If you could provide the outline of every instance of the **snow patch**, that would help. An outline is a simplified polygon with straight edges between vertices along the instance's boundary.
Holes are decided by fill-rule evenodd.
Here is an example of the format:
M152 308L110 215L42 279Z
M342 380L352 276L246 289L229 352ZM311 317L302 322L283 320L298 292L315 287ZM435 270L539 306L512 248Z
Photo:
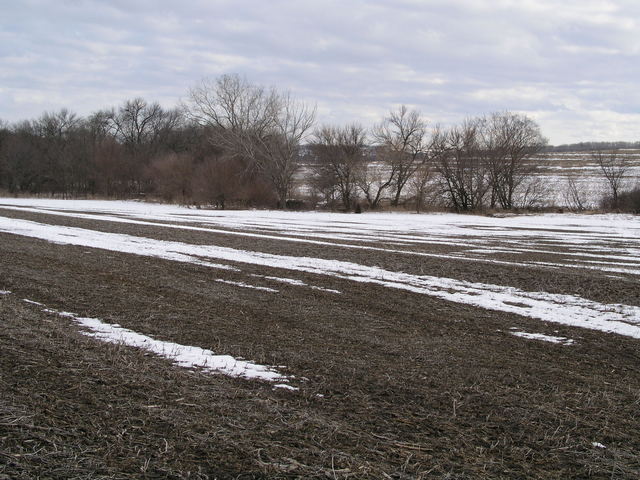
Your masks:
M515 336L524 338L529 339L545 341L549 342L568 346L574 344L575 340L564 337L558 336L553 336L537 333L532 333L521 331L512 331L511 334Z
M250 275L254 277L261 278L287 284L298 286L309 286L305 282L296 279L279 277L262 275L254 274Z
M293 391L298 391L299 389L299 388L291 386L292 385L282 384L277 384L272 387L275 389L283 389Z
M342 292L332 289L310 285L301 280L289 278L261 275L255 274L251 274L251 276L288 284L296 286L301 286L311 288L311 289L331 293L341 294Z
M36 305L39 306L43 306L43 304L39 302L34 301L27 299L23 299L23 302L30 304Z
M270 367L256 364L227 355L217 355L210 350L192 346L188 346L166 341L157 340L153 338L113 324L105 323L96 318L82 317L70 312L62 312L47 308L45 312L72 319L87 330L82 333L105 342L140 348L171 360L176 364L185 368L197 368L209 373L221 373L228 376L269 381L287 382L290 378L276 371Z
M268 287L264 287L247 284L243 282L236 281L232 281L220 279L215 279L216 282L227 284L240 287L245 288L253 289L263 291L274 293L278 293L280 291Z
M330 293L338 294L342 294L342 292L338 290L321 287L315 286L310 286L311 289L325 292Z

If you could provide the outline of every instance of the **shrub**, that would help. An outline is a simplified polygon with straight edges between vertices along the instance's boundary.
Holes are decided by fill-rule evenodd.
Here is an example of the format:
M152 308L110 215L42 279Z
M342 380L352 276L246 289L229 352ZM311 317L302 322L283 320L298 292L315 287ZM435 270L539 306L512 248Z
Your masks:
M636 186L633 190L623 192L618 195L618 202L617 208L622 211L631 213L640 214L640 186Z

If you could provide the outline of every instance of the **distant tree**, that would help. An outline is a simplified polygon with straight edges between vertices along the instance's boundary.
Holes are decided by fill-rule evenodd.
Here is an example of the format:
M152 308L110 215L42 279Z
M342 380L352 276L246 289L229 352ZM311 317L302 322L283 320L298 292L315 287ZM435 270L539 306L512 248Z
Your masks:
M416 213L421 213L427 198L427 192L429 183L433 175L433 166L428 162L424 162L415 172L410 181L410 186L414 194Z
M213 205L219 209L225 209L228 203L241 197L242 179L246 172L244 166L237 168L237 162L231 161L228 157L224 157L219 155L212 155L204 158L194 166L194 174L191 181L194 202L199 205Z
M325 183L332 183L345 210L350 211L354 206L357 194L357 182L364 164L366 143L366 132L364 128L356 123L342 127L336 127L326 126L322 127L315 132L310 146L316 160L315 172L317 177L323 178Z
M640 142L626 142L622 141L606 142L583 142L571 144L565 144L557 146L546 146L544 150L546 152L581 152L599 150L630 149L640 149Z
M2 154L4 159L5 183L11 193L27 192L32 193L40 193L41 177L41 152L38 137L31 121L23 121L11 126L9 134L3 142Z
M624 211L637 214L640 214L640 186L636 186L630 190L621 192L618 197L618 208Z
M372 210L378 209L382 201L389 198L385 195L394 185L395 176L393 167L390 168L390 161L387 157L390 153L389 149L380 146L367 149L365 153L365 159L357 177L357 185L364 195L368 208Z
M124 148L122 153L126 156L118 161L122 164L128 164L122 171L127 173L125 190L129 190L132 193L143 193L145 189L144 180L144 173L151 159L170 151L167 142L172 139L174 132L180 128L183 114L177 109L165 110L156 102L150 103L140 97L125 102L119 107L104 113L98 113L94 120L98 122L103 121L109 132Z
M138 176L138 168L125 148L113 135L101 129L98 124L91 127L92 136L91 153L96 186L97 191L109 197L125 198L138 191L136 186L132 184L132 180Z
M424 161L426 132L426 123L417 110L410 110L403 105L395 111L391 111L387 117L380 124L375 126L373 130L373 136L377 144L386 150L385 158L389 167L389 178L393 180L394 194L392 200L392 205L397 206L399 202L404 188L409 180Z
M485 156L488 169L491 192L491 207L495 207L497 203L504 209L513 209L516 205L516 193L523 183L535 173L537 166L533 161L535 155L542 151L547 141L541 134L539 126L532 120L526 116L509 112L499 112L478 120L478 129L480 154Z
M575 174L570 174L567 178L567 182L564 193L564 200L567 207L574 212L578 212L586 210L587 204L587 197L581 184L576 179Z
M274 187L278 200L278 207L285 208L292 187L294 175L299 167L301 144L314 124L315 118L315 108L311 108L296 100L288 94L279 94L277 109L272 128L263 136L257 136L252 140L257 143L256 154L253 158L257 169Z
M33 125L35 132L38 137L41 164L40 168L42 187L52 194L70 195L73 171L83 159L79 146L79 130L81 119L65 108L57 112L45 112Z
M210 155L194 165L194 175L192 179L192 190L195 203L213 205L220 210L229 207L249 207L269 205L273 205L275 198L271 186L260 176L246 165L243 160L224 155Z
M22 192L68 196L87 193L89 182L88 178L90 170L82 119L66 109L55 112L46 112L36 120L19 122L8 129L3 130L3 139L0 153L3 176L2 185L13 193Z
M8 178L8 174L6 160L6 154L5 150L8 138L10 137L10 131L7 122L0 119L0 189L8 188L9 184Z
M533 175L529 177L521 184L517 198L517 203L514 204L515 208L531 209L540 208L548 205L550 200L553 196L553 190L557 187L552 183L551 183L544 177Z
M629 163L626 157L614 150L607 152L601 150L597 150L591 153L592 159L599 167L608 184L611 198L610 204L611 208L618 208L619 204L619 195L623 185L624 177L629 168Z
M107 124L117 139L132 153L142 153L142 150L146 150L147 156L152 156L156 148L161 145L166 137L179 126L181 119L180 111L176 109L168 110L163 109L157 102L150 103L140 97L127 101L117 109L112 109L106 116ZM105 115L100 112L99 116Z
M189 203L192 198L192 181L194 173L194 165L192 157L186 154L167 153L158 157L151 162L147 169L146 174L153 184L155 193L165 200L170 201L177 201L184 205Z
M224 75L214 80L205 80L198 86L191 89L185 106L190 118L200 124L211 126L212 142L223 147L233 157L249 160L248 166L258 172L270 182L276 194L278 207L284 208L292 187L293 177L298 168L301 145L312 127L315 119L315 109L293 98L290 94L252 84L237 75Z
M332 176L313 173L308 175L305 181L307 182L310 188L310 195L309 200L312 205L333 210L337 209L341 202L339 198L336 184Z
M113 112L105 110L100 110L93 113L87 117L84 123L84 127L88 130L91 139L94 143L98 143L111 136L112 135L110 121L110 118Z
M481 147L479 130L483 127L480 119L468 119L460 125L452 127L448 130L435 129L432 138L432 152L434 167L438 173L438 177L444 196L456 211L471 211L482 207L485 196L489 188L486 157Z

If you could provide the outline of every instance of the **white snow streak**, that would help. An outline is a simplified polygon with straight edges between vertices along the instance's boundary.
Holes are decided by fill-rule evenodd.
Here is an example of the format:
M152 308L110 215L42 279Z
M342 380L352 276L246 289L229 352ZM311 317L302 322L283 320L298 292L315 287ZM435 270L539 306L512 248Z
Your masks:
M299 388L291 386L292 385L282 384L277 384L272 388L277 389L283 389L293 391L298 391L299 389Z
M251 274L251 276L259 278L263 278L269 280L296 286L308 286L306 283L300 280L296 279L280 277L261 275L255 274Z
M244 288L252 289L269 292L274 293L278 293L278 290L267 287L264 287L252 285L242 282L226 280L222 279L215 279L216 282L227 284Z
M303 281L296 279L280 277L261 275L255 274L251 274L251 276L261 278L291 285L312 288L310 289L332 293L341 294L340 290L331 289L310 285L309 285Z
M314 286L310 286L311 289L325 292L330 293L339 294L343 293L341 291L334 289L330 289L322 287Z
M247 251L211 245L194 245L77 228L49 225L23 220L0 217L0 231L47 240L55 243L96 248L148 256L183 262L202 263L203 258L250 264L330 276L358 282L370 283L431 296L455 302L497 311L512 313L541 320L640 338L640 307L615 304L604 304L571 295L554 294L543 292L528 292L512 287L472 282L431 276L407 274L349 262L306 257L298 257Z
M157 340L153 338L113 324L105 323L96 318L82 317L70 312L61 312L51 309L43 309L46 312L69 318L88 330L81 333L105 342L139 348L169 359L179 366L186 368L197 368L210 373L220 373L234 377L263 380L271 382L289 382L289 377L281 374L269 367L238 359L228 355L217 355L210 350L192 346L188 346L166 341ZM37 305L43 305L37 302L28 302Z
M574 344L575 340L564 337L558 336L552 336L539 333L532 333L521 331L512 331L511 334L515 336L520 337L527 339L539 340L568 346Z
M23 299L24 302L27 303L39 306L43 306L43 304L38 302L27 299Z

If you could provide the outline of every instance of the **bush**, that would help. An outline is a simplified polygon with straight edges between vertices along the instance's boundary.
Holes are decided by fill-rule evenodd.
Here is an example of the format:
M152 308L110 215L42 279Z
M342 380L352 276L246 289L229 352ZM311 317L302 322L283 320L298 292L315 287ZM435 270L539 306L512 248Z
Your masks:
M618 209L625 212L629 212L637 214L640 214L640 186L637 186L632 190L620 193L618 197Z
M304 210L308 208L306 204L303 200L295 199L290 199L286 201L286 209L289 210L295 210L299 211Z

